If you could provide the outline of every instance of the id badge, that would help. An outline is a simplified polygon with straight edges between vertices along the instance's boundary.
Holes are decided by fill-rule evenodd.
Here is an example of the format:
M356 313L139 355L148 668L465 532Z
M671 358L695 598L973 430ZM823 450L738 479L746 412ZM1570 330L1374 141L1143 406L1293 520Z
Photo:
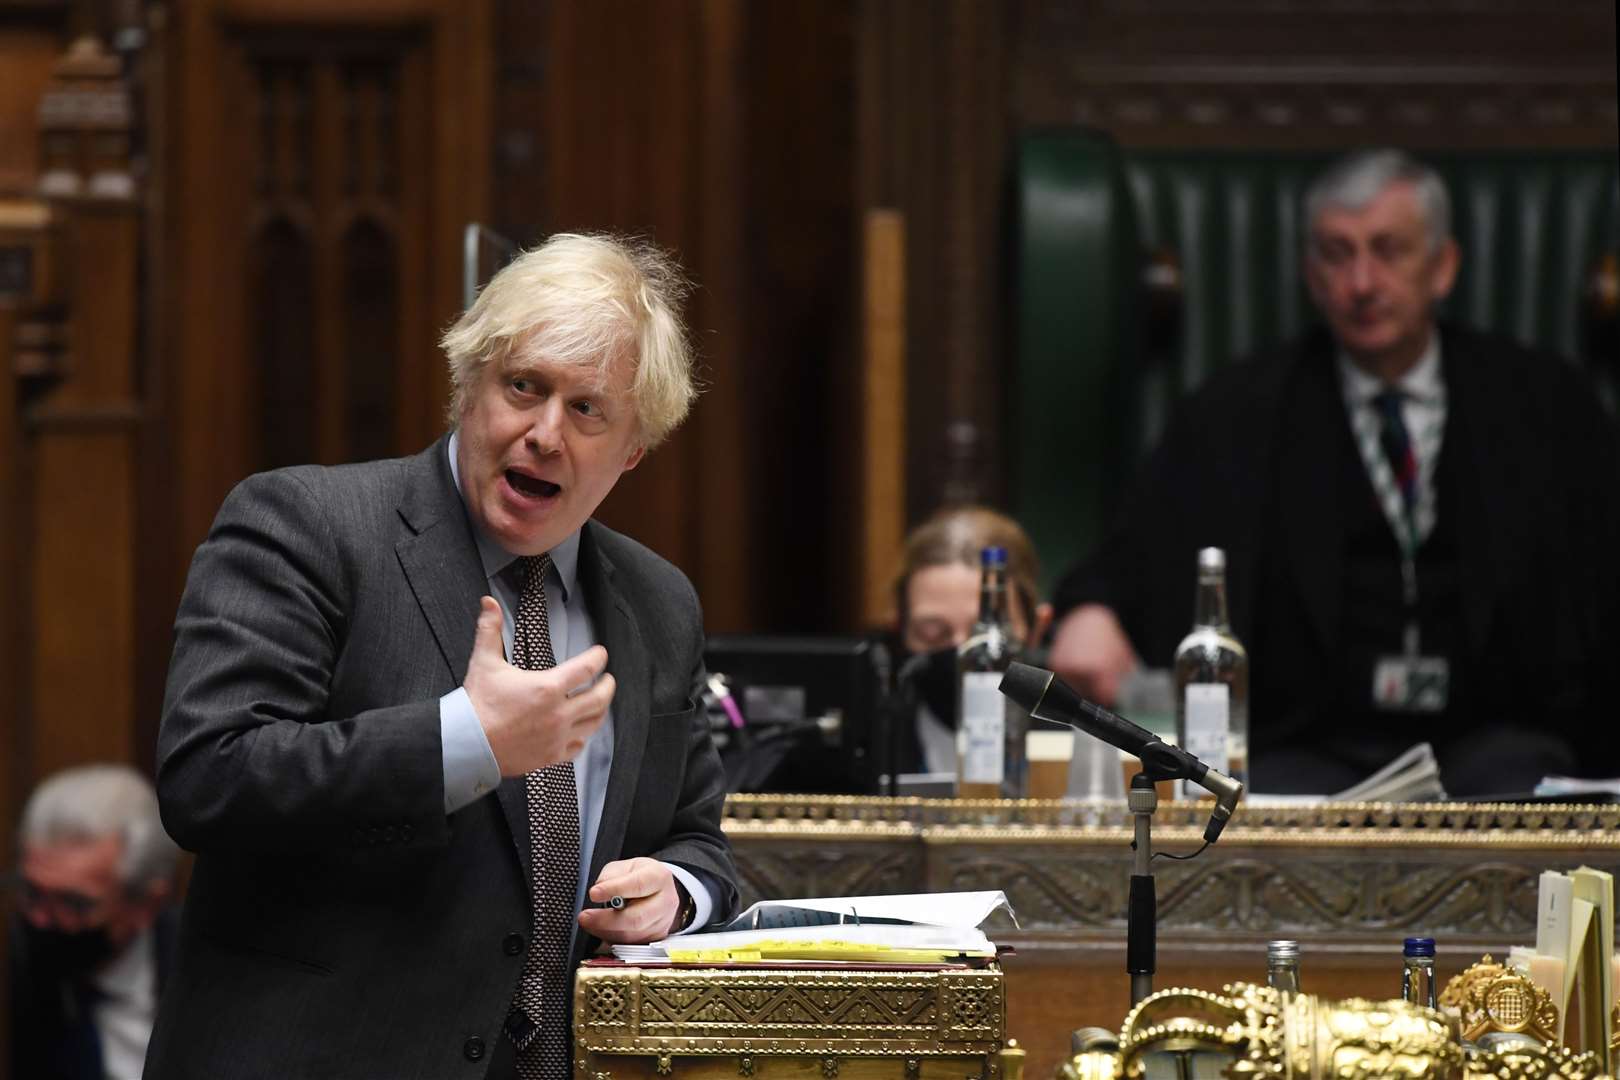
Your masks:
M1372 692L1374 705L1380 710L1423 713L1436 713L1445 710L1449 697L1449 662L1445 657L1425 656L1388 656L1380 659L1374 667Z

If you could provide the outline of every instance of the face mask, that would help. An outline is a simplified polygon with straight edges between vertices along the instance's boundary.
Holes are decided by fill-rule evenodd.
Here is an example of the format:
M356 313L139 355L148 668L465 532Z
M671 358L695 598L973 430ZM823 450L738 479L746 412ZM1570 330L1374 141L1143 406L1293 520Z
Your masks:
M926 705L930 712L945 725L954 729L957 723L956 649L951 646L930 652L911 654L904 662L900 670L900 679L907 684L917 700Z
M83 977L93 973L114 956L115 949L105 925L78 931L64 931L52 928L40 928L24 922L23 926L30 953L42 967L70 977Z

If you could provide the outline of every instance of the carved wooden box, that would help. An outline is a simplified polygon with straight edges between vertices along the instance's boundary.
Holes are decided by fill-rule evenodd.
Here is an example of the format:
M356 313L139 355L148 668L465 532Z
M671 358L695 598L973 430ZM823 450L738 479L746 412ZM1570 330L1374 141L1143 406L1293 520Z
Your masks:
M999 968L657 968L588 963L577 972L574 1004L575 1080L734 1080L1002 1080L1000 1058L1005 1032L1004 978Z

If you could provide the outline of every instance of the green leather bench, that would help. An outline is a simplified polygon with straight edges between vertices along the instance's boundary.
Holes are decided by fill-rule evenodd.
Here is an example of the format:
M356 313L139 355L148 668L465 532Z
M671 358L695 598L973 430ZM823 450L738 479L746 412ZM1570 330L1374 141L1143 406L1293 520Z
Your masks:
M1030 530L1050 582L1093 546L1143 454L1157 441L1175 400L1223 365L1299 334L1314 316L1301 279L1302 191L1333 154L1238 151L1124 151L1098 131L1071 129L1030 133L1018 142L1012 173L1012 326L1017 342L1009 425L1011 509ZM1464 265L1445 312L1450 318L1538 345L1586 366L1612 410L1617 400L1614 254L1620 246L1620 171L1614 149L1423 154L1447 179Z

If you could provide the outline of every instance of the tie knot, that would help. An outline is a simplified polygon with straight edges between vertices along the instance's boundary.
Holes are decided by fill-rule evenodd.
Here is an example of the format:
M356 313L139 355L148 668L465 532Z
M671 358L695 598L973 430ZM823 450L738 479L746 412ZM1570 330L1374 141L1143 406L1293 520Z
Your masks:
M521 557L520 562L524 588L541 585L552 563L550 553L544 553L539 555Z
M1386 388L1371 397L1371 403L1384 417L1398 417L1400 408L1407 396L1404 391L1394 388Z

